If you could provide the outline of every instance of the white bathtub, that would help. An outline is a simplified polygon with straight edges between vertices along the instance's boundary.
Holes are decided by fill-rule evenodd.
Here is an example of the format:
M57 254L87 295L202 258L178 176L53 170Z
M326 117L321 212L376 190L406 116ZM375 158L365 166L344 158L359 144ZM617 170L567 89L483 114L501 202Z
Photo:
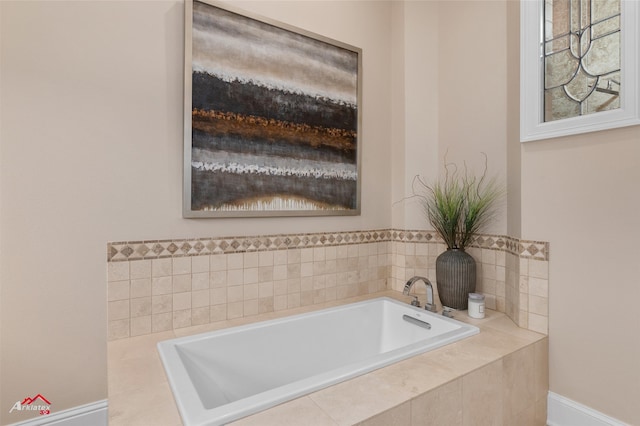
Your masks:
M328 309L160 342L158 349L184 425L221 425L331 385L478 333L478 328L416 308L389 298L380 298Z

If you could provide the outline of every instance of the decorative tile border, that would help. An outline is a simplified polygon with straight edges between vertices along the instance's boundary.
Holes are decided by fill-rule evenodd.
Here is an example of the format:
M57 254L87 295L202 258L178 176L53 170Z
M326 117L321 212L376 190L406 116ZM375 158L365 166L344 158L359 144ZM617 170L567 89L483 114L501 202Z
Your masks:
M387 229L380 230L327 233L293 234L213 238L119 242L111 242L107 244L107 262L153 259L260 251L334 246L365 243L384 242L443 243L441 239L432 231ZM479 235L474 238L471 247L503 251L525 258L544 260L549 260L549 243L545 242L521 240L507 236L491 235Z
M516 255L522 258L531 258L541 260L549 260L549 242L521 240L508 236L481 234L473 238L470 247L503 251ZM393 241L409 242L419 243L424 242L433 242L442 243L440 237L436 235L434 231L410 230L390 230L391 236Z
M290 234L259 236L229 237L204 239L162 240L124 242L116 242L108 243L107 250L107 262L132 260L204 255L237 253L257 251L310 248L352 244L390 241L391 230L375 230L373 231L362 231L334 233Z

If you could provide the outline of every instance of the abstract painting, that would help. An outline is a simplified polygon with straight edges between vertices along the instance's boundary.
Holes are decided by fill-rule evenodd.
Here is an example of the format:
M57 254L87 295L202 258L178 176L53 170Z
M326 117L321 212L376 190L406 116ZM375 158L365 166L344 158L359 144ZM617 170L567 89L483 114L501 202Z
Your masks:
M359 140L361 77L361 49L225 6L198 1L186 1L185 74L184 217L293 216L320 215L360 215L360 155Z

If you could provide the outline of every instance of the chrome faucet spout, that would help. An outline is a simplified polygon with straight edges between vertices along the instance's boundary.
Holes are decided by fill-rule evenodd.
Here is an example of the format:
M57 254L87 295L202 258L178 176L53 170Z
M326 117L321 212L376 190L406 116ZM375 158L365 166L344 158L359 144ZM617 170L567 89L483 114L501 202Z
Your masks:
M403 290L403 295L409 295L411 289L417 281L421 281L425 284L427 293L427 300L425 304L425 309L432 312L436 312L436 304L434 303L433 288L432 284L427 278L420 276L415 276L407 281Z

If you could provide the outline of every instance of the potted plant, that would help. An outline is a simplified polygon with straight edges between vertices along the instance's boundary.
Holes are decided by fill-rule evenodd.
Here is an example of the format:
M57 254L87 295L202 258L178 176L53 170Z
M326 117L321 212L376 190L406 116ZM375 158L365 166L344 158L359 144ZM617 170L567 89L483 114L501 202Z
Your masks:
M447 246L446 251L439 255L436 261L436 282L440 299L443 305L456 309L468 309L468 294L475 291L476 283L476 268L475 259L464 250L472 241L474 235L481 231L488 222L496 216L498 202L505 192L495 177L487 180L487 163L485 154L485 168L481 176L477 177L470 174L465 166L462 173L455 164L445 163L445 179L439 179L430 185L417 175L414 181L414 193L418 200L428 221ZM420 186L416 192L416 185Z

